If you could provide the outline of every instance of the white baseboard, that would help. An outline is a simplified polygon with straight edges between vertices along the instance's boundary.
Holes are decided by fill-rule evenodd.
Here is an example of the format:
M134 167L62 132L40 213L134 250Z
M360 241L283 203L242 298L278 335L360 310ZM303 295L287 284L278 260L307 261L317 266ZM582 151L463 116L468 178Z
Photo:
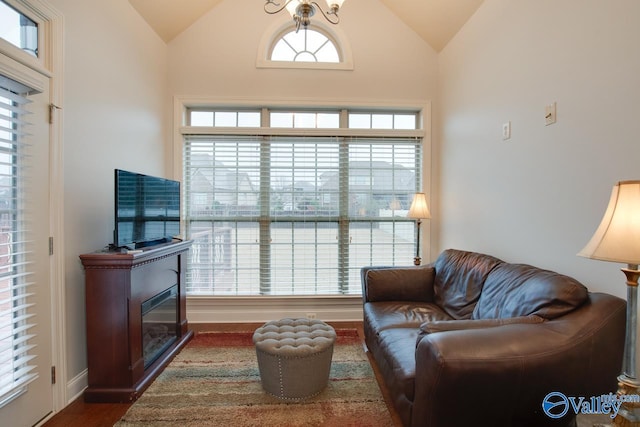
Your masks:
M84 369L67 383L67 396L70 396L68 400L67 405L75 400L80 397L88 385L88 370Z

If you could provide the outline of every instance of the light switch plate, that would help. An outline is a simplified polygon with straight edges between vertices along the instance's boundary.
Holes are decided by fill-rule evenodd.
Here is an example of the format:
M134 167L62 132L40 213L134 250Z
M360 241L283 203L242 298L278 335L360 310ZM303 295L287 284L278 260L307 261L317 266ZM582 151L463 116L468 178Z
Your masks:
M554 103L545 106L545 125L548 125L547 126L556 122L556 102L552 102Z

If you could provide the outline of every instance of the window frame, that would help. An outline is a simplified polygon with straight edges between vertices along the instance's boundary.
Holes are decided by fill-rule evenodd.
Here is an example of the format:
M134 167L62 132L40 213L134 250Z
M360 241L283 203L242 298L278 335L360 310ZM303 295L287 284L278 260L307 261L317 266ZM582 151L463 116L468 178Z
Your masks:
M10 58L48 77L52 77L52 70L55 66L51 50L51 46L47 44L47 37L58 37L58 34L52 31L52 20L58 19L47 14L53 10L46 8L39 0L2 0L7 4L36 23L38 28L38 55L34 56L24 51L18 47L4 39L0 38L0 52ZM30 86L38 83L35 81L29 81Z
M35 42L35 48L29 49L33 46L25 46L20 42L15 43L10 41L10 43L22 51L26 52L36 58L39 57L39 46L40 38L39 36L40 32L39 24L28 16L10 5L6 0L0 0L0 15L2 15L1 10L8 10L16 14L20 21L18 24L20 27L19 31L21 40L23 37L30 38L32 37L25 36L25 32L24 28L29 26L24 25L23 20L28 20L35 28L35 40L30 40ZM11 27L8 29L17 29Z
M181 125L174 128L174 175L176 179L183 179L183 166L182 162L184 135L196 134L223 135L241 135L246 134L245 130L230 128L205 128L187 126L188 108L206 110L213 105L219 110L236 109L252 109L259 105L270 105L270 109L262 108L262 116L268 116L270 111L319 111L324 109L341 111L341 124L347 119L347 111L374 113L393 110L398 113L413 111L418 112L417 119L418 130L361 129L291 129L284 128L274 129L264 127L251 129L251 134L268 136L275 135L285 136L289 135L294 136L302 134L309 136L341 136L351 137L355 135L366 137L390 137L397 136L399 132L406 136L418 137L422 140L421 188L429 194L430 176L430 146L431 107L430 102L420 103L397 103L387 108L376 105L360 105L353 108L353 103L345 103L341 106L331 103L316 102L317 106L301 105L300 101L267 102L260 100L250 101L210 100L176 97L174 101L174 115L176 122ZM270 300L282 298L299 301L311 299L316 301L337 298L351 299L354 295L313 295L273 296L269 295ZM209 300L219 298L247 301L253 298L264 298L259 296L210 296L188 296L191 301L197 300L204 304L203 300ZM421 239L422 255L424 259L429 259L430 246L429 241L429 224L422 228Z
M298 317L302 314L313 313L325 320L357 320L362 318L362 296L291 296L287 297L271 296L186 296L190 323L212 323L247 322L262 323L277 316L284 317ZM309 106L309 101L292 98L267 99L259 97L247 97L240 100L236 97L197 97L177 95L173 99L172 158L173 179L181 179L183 175L182 157L183 149L183 141L182 132L188 130L185 121L187 107L210 106L214 105L224 108L251 108L257 105L266 105L286 107ZM396 100L385 103L387 107L405 108L420 111L419 118L423 144L423 177L422 188L430 195L431 183L432 109L431 100ZM354 102L348 99L320 100L316 99L313 103L314 107L358 106L373 109L380 107L379 103L358 101ZM421 247L423 262L431 259L431 225L431 221L423 221L421 228Z
M314 27L316 28L304 28L297 31L292 28L287 29L275 39L270 47L268 55L269 60L273 62L300 62L323 63L327 63L338 64L342 62L341 51L337 43L330 34L326 34L321 28ZM272 59L276 49L281 42L288 46L293 54L293 60L280 59L276 60ZM327 43L330 43L337 56L337 61L319 61L316 54L326 47ZM309 31L314 32L325 38L325 41L313 52L309 50L309 42L308 33ZM305 50L299 50L285 38L293 33L293 37L303 37ZM303 53L309 53L314 57L315 61L297 61L296 57Z
M335 63L321 62L315 62L273 61L269 59L273 48L280 38L289 32L295 27L291 19L288 18L288 14L282 14L287 16L279 20L275 20L265 31L258 45L256 64L256 68L299 69L350 71L354 69L353 54L348 39L342 30L337 26L327 24L318 19L313 21L313 29L322 33L332 41L338 52L340 62Z

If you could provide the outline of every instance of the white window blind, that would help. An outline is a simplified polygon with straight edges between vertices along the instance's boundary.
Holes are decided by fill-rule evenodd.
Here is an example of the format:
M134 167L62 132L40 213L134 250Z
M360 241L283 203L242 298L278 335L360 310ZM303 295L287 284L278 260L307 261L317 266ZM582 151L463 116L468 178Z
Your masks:
M189 135L185 138L184 167L185 214L188 236L195 240L187 277L187 290L191 294L236 295L326 295L357 294L361 292L359 274L361 266L375 264L410 264L414 256L415 234L414 222L405 216L420 182L421 142L419 138L370 138L311 136L255 136Z
M33 346L30 341L33 337L31 331L35 322L30 301L30 256L26 215L24 207L26 174L28 169L24 138L27 126L25 105L29 102L25 96L2 87L8 81L0 79L0 406L21 393L29 383L38 376L35 372L34 357L31 353Z

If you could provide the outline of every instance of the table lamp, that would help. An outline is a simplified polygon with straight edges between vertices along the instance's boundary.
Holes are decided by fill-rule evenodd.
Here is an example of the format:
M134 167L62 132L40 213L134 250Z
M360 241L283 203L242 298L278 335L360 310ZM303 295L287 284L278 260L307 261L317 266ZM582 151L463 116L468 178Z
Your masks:
M417 220L417 240L416 255L414 258L414 265L417 266L421 264L420 249L420 227L422 219L427 219L431 218L427 203L426 197L425 193L420 192L415 194L407 216L410 218Z
M610 200L602 221L591 239L578 255L593 259L627 264L627 268L621 269L626 277L627 295L626 330L622 372L618 377L618 394L640 394L640 383L637 377L637 362L636 345L637 323L637 299L640 257L640 181L620 181L613 188ZM626 425L640 421L640 415L633 406L623 403L614 422L615 425Z

